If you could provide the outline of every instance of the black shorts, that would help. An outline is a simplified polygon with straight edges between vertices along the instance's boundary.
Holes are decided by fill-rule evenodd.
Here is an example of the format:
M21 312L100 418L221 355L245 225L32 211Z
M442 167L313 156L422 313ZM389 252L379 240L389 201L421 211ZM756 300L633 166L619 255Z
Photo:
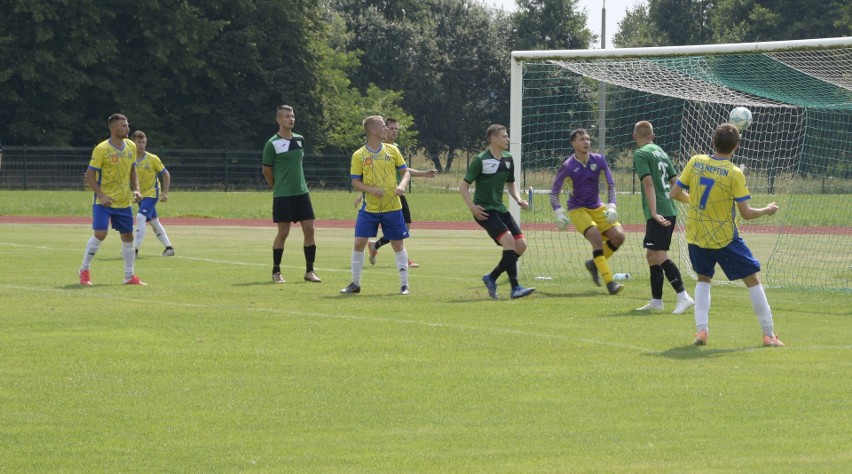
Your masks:
M399 196L402 207L402 211L405 224L411 224L411 216L409 206L407 200L404 196Z
M515 239L523 238L524 236L520 228L512 216L509 212L499 212L495 210L485 210L488 214L488 218L482 221L475 219L478 224L485 229L490 237L500 246L499 238L507 232L511 232Z
M676 216L663 216L672 223L666 228L654 219L649 219L646 223L646 231L643 242L644 249L658 251L669 251L673 234L676 224Z
M273 210L272 214L274 223L291 222L297 222L316 219L315 218L309 193L301 195L278 197L273 197Z

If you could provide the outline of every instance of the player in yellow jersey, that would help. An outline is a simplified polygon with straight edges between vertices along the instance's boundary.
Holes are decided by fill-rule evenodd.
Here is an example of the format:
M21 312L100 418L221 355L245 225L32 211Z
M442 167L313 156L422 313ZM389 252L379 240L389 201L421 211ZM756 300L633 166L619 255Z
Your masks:
M402 155L402 148L396 142L399 132L399 124L397 120L392 118L386 118L386 124L388 131L384 143L391 145L396 146ZM368 242L368 250L369 254L368 259L371 265L375 264L376 257L379 249L391 241L384 236L380 239ZM417 170L408 166L409 177L419 177L434 178L437 174L437 170L435 169L425 171L421 170ZM409 205L405 196L399 196L402 206L403 216L407 227L410 232L411 216ZM363 198L363 194L359 194L356 198L354 206L359 207ZM408 264L410 268L418 268L420 265L409 259Z
M102 242L107 236L109 222L119 232L122 243L122 255L124 262L124 284L145 285L135 274L135 256L133 248L133 220L131 201L140 202L142 197L136 172L136 145L128 138L129 126L127 118L121 114L113 114L107 119L111 137L95 147L85 176L89 187L94 191L93 216L92 227L95 234L88 241L79 275L81 285L91 286L90 265Z
M136 217L136 230L134 242L134 251L137 256L146 234L146 223L150 223L155 232L156 237L165 246L162 256L174 256L175 252L165 230L160 222L156 209L157 202L167 202L170 185L170 174L157 155L147 152L147 135L142 131L138 130L133 133L132 138L137 148L136 167L142 197ZM159 179L162 175L162 188Z
M737 210L744 219L749 220L776 213L779 207L773 202L762 208L752 208L748 203L750 195L743 172L730 161L739 145L740 135L736 127L727 122L716 127L712 139L714 156L696 155L691 158L670 192L671 199L677 199L689 190L689 205L686 224L686 233L691 264L698 277L694 297L695 301L694 312L696 327L695 345L706 345L708 338L708 324L711 299L710 294L712 280L717 262L729 280L741 279L748 288L753 308L763 332L763 346L784 346L774 332L772 314L762 285L758 277L760 265L740 236L735 220Z
M352 156L350 173L353 187L358 191L364 193L365 198L357 217L355 228L355 237L351 263L352 281L341 293L353 294L361 291L361 274L365 257L364 252L370 238L376 236L380 224L384 235L388 238L393 249L400 279L400 294L409 295L408 258L403 241L409 235L405 223L399 196L403 195L410 178L404 159L398 149L394 146L383 143L387 133L386 125L382 116L367 116L362 123L367 136L367 143L356 151ZM396 173L400 174L399 181Z

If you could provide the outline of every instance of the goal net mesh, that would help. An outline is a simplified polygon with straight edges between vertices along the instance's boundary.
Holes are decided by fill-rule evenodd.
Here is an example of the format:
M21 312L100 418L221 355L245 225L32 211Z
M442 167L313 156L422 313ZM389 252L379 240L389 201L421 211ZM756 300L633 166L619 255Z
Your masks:
M740 232L762 265L761 279L769 286L852 290L852 71L852 48L816 50L788 50L776 52L555 60L524 59L522 77L522 181L525 192L532 192L534 207L521 213L522 227L528 236L529 249L519 263L523 275L529 278L564 279L588 278L583 262L592 257L590 244L575 230L559 231L554 224L548 196L557 167L573 152L568 135L575 128L586 128L592 138L593 152L600 152L599 127L601 84L605 84L605 155L615 176L620 221L627 232L627 241L609 261L614 273L628 273L647 282L649 271L642 245L644 226L639 180L633 169L633 126L640 119L653 123L657 144L667 151L679 173L694 154L713 154L710 139L715 126L727 120L731 108L745 105L753 114L753 124L745 131L733 160L745 173L754 208L776 201L781 209L776 215L746 222L737 215ZM685 275L696 277L690 266L683 229L687 209L681 204L677 228L669 255ZM716 281L725 281L724 274L717 268ZM606 182L601 182L601 195L605 202ZM559 196L563 207L567 195Z

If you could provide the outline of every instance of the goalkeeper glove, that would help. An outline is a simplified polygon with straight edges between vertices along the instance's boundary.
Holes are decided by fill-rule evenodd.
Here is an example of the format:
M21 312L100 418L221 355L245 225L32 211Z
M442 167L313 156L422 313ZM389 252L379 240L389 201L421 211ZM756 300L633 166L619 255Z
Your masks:
M557 226L560 230L564 230L569 225L570 221L563 208L560 208L555 211L555 221Z
M609 203L606 207L604 214L608 223L613 224L618 221L618 216L615 203Z

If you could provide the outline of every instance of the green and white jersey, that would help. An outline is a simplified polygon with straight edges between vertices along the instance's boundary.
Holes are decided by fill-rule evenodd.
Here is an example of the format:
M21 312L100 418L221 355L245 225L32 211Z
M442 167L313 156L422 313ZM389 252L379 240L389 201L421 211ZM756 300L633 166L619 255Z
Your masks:
M505 213L507 210L503 202L503 191L507 182L514 182L514 164L512 156L504 150L500 159L493 157L488 149L473 158L464 179L469 184L475 184L475 191L473 199L474 204L481 206L484 210L494 210Z
M281 197L303 195L308 193L302 164L304 153L304 137L293 132L291 139L286 139L277 134L273 136L266 142L263 152L263 165L272 168L274 180L273 197Z
M649 143L634 151L633 159L635 170L641 181L645 176L650 176L654 185L657 214L664 216L677 216L677 207L669 196L671 187L670 180L677 175L676 171L668 155L657 144ZM645 193L644 186L641 185L643 210L646 221L652 218Z

